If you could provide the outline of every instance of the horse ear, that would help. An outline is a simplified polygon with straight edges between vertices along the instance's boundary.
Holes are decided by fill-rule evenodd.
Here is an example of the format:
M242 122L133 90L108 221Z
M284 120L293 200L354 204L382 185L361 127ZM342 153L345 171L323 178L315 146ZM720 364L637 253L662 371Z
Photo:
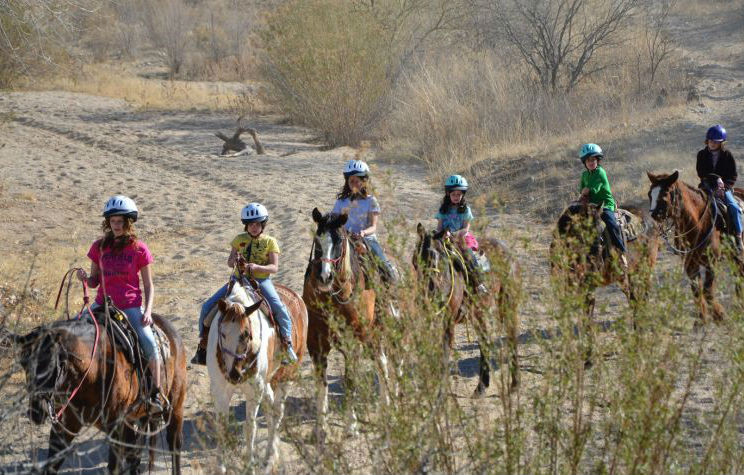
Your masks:
M249 307L245 309L244 314L244 316L248 316L254 312L259 308L262 303L262 300L260 300L255 303Z
M679 171L677 170L675 170L672 175L669 176L668 181L668 182L670 185L677 181L679 177Z
M312 215L314 222L319 223L320 223L323 216L322 215L322 214L316 206L312 211Z
M422 240L425 234L425 229L423 225L419 222L417 225L417 234Z
M227 301L223 298L218 300L217 305L220 312L224 315L225 315L227 311L228 305Z
M649 180L650 180L651 183L655 183L658 181L655 175L651 174L651 172L647 170L646 172Z
M339 227L345 225L348 219L348 214L341 214L337 219L337 223Z

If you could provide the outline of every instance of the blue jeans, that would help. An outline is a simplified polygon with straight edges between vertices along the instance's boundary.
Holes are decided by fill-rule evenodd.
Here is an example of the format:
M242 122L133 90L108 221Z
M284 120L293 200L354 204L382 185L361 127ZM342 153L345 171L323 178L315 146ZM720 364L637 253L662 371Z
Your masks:
M728 210L729 218L734 228L734 232L737 234L741 234L742 230L741 214L741 210L738 205L734 198L733 191L731 190L727 190L724 195L726 204Z
M395 282L399 280L398 271L387 257L381 245L374 234L363 238L369 248L381 264L389 282Z
M143 312L141 307L133 307L125 309L121 309L123 313L127 316L129 321L137 334L139 342L146 359L150 361L154 359L159 359L159 354L153 331L151 326L144 326L142 322ZM96 303L91 304L91 310L95 310L102 307ZM83 310L83 315L87 315L87 310Z
M613 245L624 253L626 253L626 247L621 232L620 228L615 216L615 212L607 208L603 208L601 216L602 219L606 225Z
M270 278L256 279L263 295L269 305L278 325L280 328L281 336L286 339L291 337L292 327L292 322L285 305L281 300ZM199 319L199 333L201 337L204 333L204 321L211 308L222 298L226 297L227 288L229 284L225 284L208 299L204 303L201 308Z
M200 338L204 336L204 321L206 317L209 312L217 303L219 299L226 297L226 294L229 283L227 283L218 290L208 299L204 303L201 308L198 322L199 334Z
M280 298L274 287L273 283L269 277L262 279L256 279L263 295L270 307L276 321L279 327L282 338L286 341L291 341L292 327L292 322L286 307Z

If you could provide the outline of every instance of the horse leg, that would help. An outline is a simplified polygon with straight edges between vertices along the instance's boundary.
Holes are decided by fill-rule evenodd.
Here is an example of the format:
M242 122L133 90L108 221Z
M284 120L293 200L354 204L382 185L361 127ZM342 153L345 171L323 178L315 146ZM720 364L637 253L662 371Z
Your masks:
M354 436L358 434L357 423L357 415L353 403L355 399L356 385L353 375L355 370L350 369L350 359L344 354L345 367L344 376L344 403L349 410L349 417L346 429L347 435Z
M519 325L517 309L518 299L512 292L520 290L513 287L517 283L506 283L506 285L502 285L499 296L499 312L502 323L506 333L509 353L509 367L511 379L511 390L516 389L520 383L520 370L518 354L518 341Z
M703 283L703 291L705 299L709 306L711 307L713 315L713 321L721 323L725 318L725 312L721 304L716 299L714 290L715 286L715 271L709 266L705 271Z
M381 344L380 346L378 358L378 368L379 394L380 399L385 406L389 406L391 402L390 395L390 383L387 357Z
M182 448L183 436L183 409L179 405L178 409L171 409L170 420L168 425L166 434L169 448L171 452L172 470L172 475L180 475L181 471L180 462L180 452Z
M77 433L81 429L81 424L77 421L77 417L64 417L62 423L65 426L61 428L59 424L52 424L49 436L49 446L47 456L47 460L43 467L42 473L47 474L56 474L63 463L71 443Z
M267 419L268 437L266 453L267 462L266 469L268 474L274 467L279 459L279 428L283 418L285 400L287 393L286 388L280 382L274 392L271 387L267 387L267 394L266 401L270 404L267 404Z
M592 332L590 327L593 320L594 312L596 304L596 298L593 291L588 291L586 297L586 310L585 321L580 324L579 331L579 339L586 339L585 346L584 367L589 368L593 365L592 356L593 351Z
M688 258L685 262L685 271L690 281L691 289L699 309L699 318L694 325L697 327L706 323L708 314L707 309L707 303L701 288L701 281L703 278L700 263L695 259Z
M248 466L252 467L253 463L256 436L257 432L257 424L258 412L263 398L265 394L263 387L257 388L250 384L247 384L244 391L245 400L244 404L246 417L244 428L245 432L247 456ZM270 417L269 410L266 414L267 422Z
M327 364L328 352L322 352L314 357L316 378L316 421L315 434L316 442L321 445L324 443L326 431L326 419L328 411L328 391L329 391L327 379Z
M490 374L491 370L488 358L484 355L483 346L481 343L479 353L480 351L479 362L479 381L477 386L473 395L474 398L478 398L484 395L486 390L490 385Z

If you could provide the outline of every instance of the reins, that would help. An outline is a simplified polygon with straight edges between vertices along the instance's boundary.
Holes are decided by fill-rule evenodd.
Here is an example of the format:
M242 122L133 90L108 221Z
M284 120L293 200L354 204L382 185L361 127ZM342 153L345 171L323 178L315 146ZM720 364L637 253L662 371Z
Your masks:
M668 234L670 230L674 228L677 223L674 221L681 219L681 199L681 190L675 190L669 195L674 197L670 204L675 211L675 216L670 217L666 220L671 221L671 225L664 229L663 224L659 225L661 235L670 250L677 255L687 255L701 248L709 242L715 230L716 221L718 218L718 209L715 203L715 199L711 194L707 196L706 206L701 215L701 217L705 215L709 208L712 208L712 215L710 228L703 239L690 249L679 249L670 242ZM688 235L698 228L694 225L689 229L679 234L671 236L672 241L676 241Z
M100 334L99 326L90 307L90 300L88 290L87 282L83 280L83 306L78 314L77 320L81 318L83 308L87 309L90 316L93 321L95 329L95 338L90 360L89 364L79 382L70 395L67 400L56 414L52 414L50 410L50 417L53 423L58 423L60 418L75 396L80 389L90 371L93 364L93 359L97 351ZM62 280L55 304L55 311L66 279L68 282L67 294L69 297L69 290L71 283L73 273L81 269L79 268L71 268L64 276ZM66 308L68 319L70 321L69 308Z

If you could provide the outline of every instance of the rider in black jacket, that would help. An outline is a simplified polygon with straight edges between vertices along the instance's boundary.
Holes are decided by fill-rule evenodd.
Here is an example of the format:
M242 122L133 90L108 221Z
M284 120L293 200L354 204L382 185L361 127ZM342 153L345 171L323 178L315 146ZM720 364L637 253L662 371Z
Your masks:
M711 174L717 175L722 179L718 186L723 193L728 210L730 221L733 225L736 243L740 252L744 250L742 243L742 232L741 211L734 198L733 188L737 178L736 164L730 151L725 148L725 143L727 136L725 129L720 125L715 125L706 132L706 147L698 152L697 157L696 170L701 181L700 188L710 188L706 181Z

